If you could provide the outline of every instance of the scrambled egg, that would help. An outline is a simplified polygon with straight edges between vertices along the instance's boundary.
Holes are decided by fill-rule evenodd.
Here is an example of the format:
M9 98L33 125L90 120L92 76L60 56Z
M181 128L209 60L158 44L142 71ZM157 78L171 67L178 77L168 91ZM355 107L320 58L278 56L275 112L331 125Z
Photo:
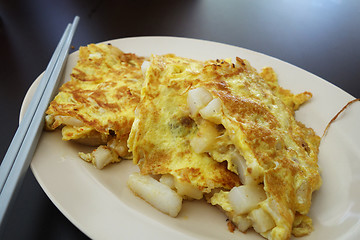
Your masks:
M136 110L135 119L128 142L129 149L133 154L133 162L139 166L141 174L152 175L170 175L181 184L188 184L203 194L195 194L197 200L205 194L206 199L213 205L219 205L241 231L245 231L251 226L263 236L269 239L289 239L292 231L297 236L308 234L312 230L311 219L306 216L310 208L312 192L320 188L321 182L317 161L318 147L321 139L313 131L294 119L294 111L312 96L307 92L295 95L279 86L275 74L271 68L267 68L260 74L245 60L238 58L232 63L229 59L203 62L170 55L163 56L153 56L141 93L141 100Z
M134 118L134 111L140 99L140 91L143 80L143 75L141 69L144 58L136 56L135 54L125 53L110 44L91 44L85 47L81 47L79 53L79 59L76 66L73 68L70 81L61 86L60 91L50 105L46 113L46 129L53 130L62 126L62 132L63 140L73 140L90 145L97 146L101 144L107 144L106 148L117 154L110 154L115 157L110 161L119 161L118 156L125 157L129 157L129 155L126 143ZM79 154L83 159L89 161L94 158L94 154Z

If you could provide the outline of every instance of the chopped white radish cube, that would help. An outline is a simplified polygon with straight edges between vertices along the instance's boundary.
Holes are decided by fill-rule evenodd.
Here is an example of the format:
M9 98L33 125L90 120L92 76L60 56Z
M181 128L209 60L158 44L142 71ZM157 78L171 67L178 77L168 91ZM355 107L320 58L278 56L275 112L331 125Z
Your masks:
M237 215L239 216L235 216L232 220L232 221L237 227L241 232L245 232L252 224L251 220L247 218L248 217L241 215Z
M220 99L218 98L216 98L212 100L203 108L202 109L201 108L199 112L202 117L203 118L212 122L216 124L220 124L221 122L221 110L222 104Z
M191 115L194 116L198 113L200 109L204 107L212 100L212 96L210 92L204 88L202 87L200 87L195 89L189 90L188 94L187 101Z
M257 185L253 184L248 184L250 185L244 185L237 187L232 188L228 195L229 201L233 208L235 213L238 214L242 214L250 212L252 209L256 208L258 204L262 201L266 199L266 195L264 190L262 186Z
M172 189L174 189L175 186L174 181L174 177L172 175L168 174L165 174L161 176L159 180L162 183L168 186Z
M194 151L194 152L199 153L201 153L209 151L213 147L217 137L219 136L219 134L214 124L207 121L203 121L201 125L200 124L199 129L197 133L190 141L190 145Z
M122 141L115 139L111 139L107 144L108 147L120 156L123 157L127 155L129 155L127 144L127 141Z
M150 65L150 62L148 61L144 61L142 65L141 64L141 69L144 76L145 76L146 72Z
M129 188L136 194L143 199L162 212L167 214L172 217L176 217L180 211L182 206L182 198L173 190L168 186L159 182L150 176L148 175L142 175L139 173L134 173L129 176L128 183Z
M102 146L100 146L92 152L93 158L94 156L93 162L98 169L102 169L105 166L109 164L112 160L112 154L110 150L104 146L100 145Z
M71 126L79 127L84 126L84 123L80 120L74 117L70 116L59 116L59 115L54 117L55 121L61 122L63 124Z
M112 162L113 158L111 150L110 150L105 146L102 145L100 146L92 152L93 158L93 164L97 167L95 168L101 169L107 165Z
M79 157L85 161L93 163L93 164L96 168L101 169L112 162L119 161L121 160L114 155L112 151L105 146L104 145L100 145L99 147L91 152L86 154L82 152L79 152Z
M253 180L249 173L248 174L246 160L240 154L238 151L235 151L232 156L232 162L236 165L239 177L242 184L249 184L253 182Z
M181 196L186 197L189 199L202 199L203 195L202 191L197 188L189 183L188 182L180 181L175 180L175 186L177 193Z
M261 208L257 209L255 209L250 212L248 216L249 218L252 222L253 227L256 232L261 233L265 232L275 227L275 222L267 212Z

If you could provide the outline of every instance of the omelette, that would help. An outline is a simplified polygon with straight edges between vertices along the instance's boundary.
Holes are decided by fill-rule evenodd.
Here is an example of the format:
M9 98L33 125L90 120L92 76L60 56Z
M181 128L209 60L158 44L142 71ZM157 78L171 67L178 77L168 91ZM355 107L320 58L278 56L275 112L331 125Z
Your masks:
M149 176L167 185L183 199L198 199L205 198L210 204L218 206L227 216L233 225L244 232L251 228L267 239L289 239L291 235L300 236L308 234L312 231L312 221L307 215L311 205L312 193L321 187L321 179L317 162L318 148L321 140L312 129L297 121L293 115L299 106L311 98L311 93L307 92L295 94L279 86L275 72L270 68L265 68L260 74L245 59L237 58L232 63L231 59L200 61L169 55L152 56L141 92L141 99L135 111L135 118L128 141L128 146L133 155L133 162L139 166L141 176ZM130 180L136 179L140 179L138 174Z
M57 128L61 128L63 140L71 140L91 146L100 146L91 153L79 153L80 157L86 161L93 162L96 167L101 168L112 162L117 162L124 158L131 158L131 154L128 152L127 141L134 118L134 111L140 100L140 91L143 80L143 75L141 68L144 58L131 53L125 53L110 44L91 44L85 47L80 47L78 61L71 74L71 80L61 86L58 93L50 104L46 112L46 130L53 130Z

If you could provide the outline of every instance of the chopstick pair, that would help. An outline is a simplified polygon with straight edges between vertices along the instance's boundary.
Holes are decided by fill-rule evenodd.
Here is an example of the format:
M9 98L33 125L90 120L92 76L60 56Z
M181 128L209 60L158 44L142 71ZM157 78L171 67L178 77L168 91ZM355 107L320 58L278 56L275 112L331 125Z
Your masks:
M77 15L71 24L69 23L49 63L24 116L14 136L0 167L0 227L3 222L10 205L11 201L15 196L30 164L42 131L44 122L44 115L49 103L53 96L60 80L68 56L70 45L76 29L79 19Z

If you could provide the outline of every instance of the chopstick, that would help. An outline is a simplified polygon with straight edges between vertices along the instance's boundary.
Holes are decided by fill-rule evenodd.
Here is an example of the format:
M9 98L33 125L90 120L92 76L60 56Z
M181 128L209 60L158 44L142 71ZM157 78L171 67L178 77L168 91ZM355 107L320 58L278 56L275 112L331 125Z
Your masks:
M72 22L68 24L62 37L56 48L54 53L42 77L35 93L14 136L0 167L0 227L3 222L12 200L16 194L30 164L42 131L44 123L44 115L50 101L53 97L59 83L68 56L70 45L80 18L77 15Z

